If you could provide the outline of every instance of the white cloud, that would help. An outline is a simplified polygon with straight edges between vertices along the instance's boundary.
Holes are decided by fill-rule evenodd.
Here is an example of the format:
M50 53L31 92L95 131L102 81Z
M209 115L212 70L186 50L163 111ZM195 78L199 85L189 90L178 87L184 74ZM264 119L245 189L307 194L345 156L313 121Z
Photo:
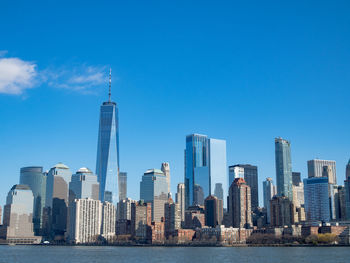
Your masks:
M22 94L25 89L32 88L35 83L35 79L37 75L36 66L34 63L22 60L18 58L0 58L0 93L9 94Z

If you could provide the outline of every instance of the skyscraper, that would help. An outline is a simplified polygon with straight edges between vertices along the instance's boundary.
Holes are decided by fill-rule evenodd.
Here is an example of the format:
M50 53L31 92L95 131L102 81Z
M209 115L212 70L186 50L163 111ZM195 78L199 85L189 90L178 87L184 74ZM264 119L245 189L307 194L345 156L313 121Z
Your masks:
M119 134L118 111L117 103L111 101L111 74L110 72L109 85L109 98L107 102L103 102L100 109L100 115L98 139L96 168L96 172L100 186L100 200L111 202L117 207L119 196L118 187L119 167Z
M264 206L266 210L267 218L267 223L270 223L271 216L270 201L276 194L276 188L273 182L272 178L266 178L266 179L263 183L263 190L264 202Z
M71 176L72 174L68 166L61 163L59 163L52 167L49 171L47 176L46 193L46 201L45 205L47 209L49 216L49 223L47 224L51 229L46 231L49 231L51 235L63 238L65 231L66 233L67 222L69 189L69 184L71 180Z
M230 187L233 182L235 178L244 178L244 168L237 165L231 165L233 166L229 166L229 185Z
M284 139L280 138L275 138L275 154L276 168L277 190L277 194L280 196L286 196L289 200L293 201L292 182L292 175L291 152L291 146L290 142Z
M209 196L205 199L205 225L211 227L215 227L222 224L223 214L223 209L222 204L223 204L222 200L213 195Z
M180 229L181 227L181 220L180 207L178 203L174 203L172 199L170 197L169 199L164 205L164 217L165 231L165 235L168 239L168 237L175 234L175 230Z
M308 168L308 178L319 177L328 177L330 185L331 184L335 184L337 183L336 174L336 163L335 161L325 160L313 159L315 160L310 160L307 162Z
M119 196L119 200L122 200L127 198L127 173L125 172L120 172L119 175L118 182Z
M298 184L301 183L301 173L299 172L292 172L292 184L296 186L300 185Z
M322 177L314 177L310 178L304 179L304 188L305 210L306 216L308 221L320 221L329 222L331 219L333 209L331 199L330 201L330 196L333 196L333 193L328 192L334 190L328 186L328 178Z
M170 166L168 162L163 162L161 166L161 170L164 174L166 176L168 189L168 194L172 193L171 192L171 188L170 171Z
M244 178L245 181L248 186L250 186L251 190L251 207L252 211L254 211L258 208L259 204L258 183L258 173L257 166L252 165L248 164L238 164L229 167L229 170L233 172L234 178Z
M132 236L138 238L142 240L146 240L147 236L148 231L149 232L152 221L152 210L151 205L150 203L146 203L141 200L142 201L136 202L131 204L131 230Z
M70 183L69 184L69 201L71 202L75 200L73 199L82 199L89 198L95 200L99 200L99 184L97 180L97 177L90 169L83 167L76 172L77 173L72 175L72 179Z
M164 205L168 200L168 189L167 178L161 170L157 169L148 169L144 174L140 183L140 199L147 203L151 203L152 207L152 221L161 222L161 218L164 217Z
M14 185L9 192L7 196L6 203L4 209L4 213L2 237L8 240L8 242L19 243L37 243L41 241L37 238L39 237L34 237L33 226L33 207L34 197L32 192L30 188L26 185Z
M192 205L204 205L204 198L214 193L216 187L222 187L223 197L227 196L227 190L226 151L226 140L209 139L206 135L193 134L186 136L185 163L185 198L186 208Z
M347 220L350 220L350 159L346 167L346 178L344 182L345 192L345 211Z
M177 187L176 199L176 203L179 204L181 217L181 221L184 222L185 218L185 184L183 183L179 183Z
M251 203L251 196L250 187L248 186L243 178L236 178L229 188L229 204L228 202L230 216L231 220L231 225L236 228L248 228L252 226Z
M31 167L24 167L20 169L20 184L29 186L32 191L34 196L33 211L33 215L34 231L36 235L42 235L42 221L43 209L45 205L46 195L46 176L43 172L43 168L38 166L33 166Z
M270 214L271 216L270 221L270 225L276 227L283 227L287 225L289 226L294 224L294 207L293 203L288 197L284 196L274 196L270 202Z

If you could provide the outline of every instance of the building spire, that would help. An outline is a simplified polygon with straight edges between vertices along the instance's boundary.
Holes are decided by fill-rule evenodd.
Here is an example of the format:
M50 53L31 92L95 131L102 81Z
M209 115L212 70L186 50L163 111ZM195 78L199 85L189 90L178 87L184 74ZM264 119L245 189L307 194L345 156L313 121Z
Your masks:
M108 102L111 102L111 69L110 67L109 80L109 98Z

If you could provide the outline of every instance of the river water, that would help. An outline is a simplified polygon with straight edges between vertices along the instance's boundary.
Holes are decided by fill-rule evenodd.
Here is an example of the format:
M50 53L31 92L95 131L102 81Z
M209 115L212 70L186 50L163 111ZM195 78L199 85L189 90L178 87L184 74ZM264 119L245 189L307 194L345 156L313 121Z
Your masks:
M71 263L82 263L89 262L93 263L128 262L179 262L183 263L190 262L212 262L219 263L223 262L252 263L277 263L281 262L296 263L318 263L325 262L350 263L350 247L95 247L83 246L79 247L49 246L8 246L2 245L0 248L0 263L56 263L60 262Z

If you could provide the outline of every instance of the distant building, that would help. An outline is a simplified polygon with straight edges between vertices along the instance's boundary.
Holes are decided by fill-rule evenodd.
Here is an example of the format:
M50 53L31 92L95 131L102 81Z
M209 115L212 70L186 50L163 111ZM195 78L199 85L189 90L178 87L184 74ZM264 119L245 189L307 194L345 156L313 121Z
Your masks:
M234 179L239 178L244 178L244 168L240 166L236 165L231 165L233 166L229 166L229 186L233 183Z
M125 198L127 199L120 200L118 203L117 212L117 220L122 219L131 220L131 204L135 202L135 201L129 198Z
M294 206L292 201L288 198L284 196L274 196L270 202L270 209L271 219L270 225L276 227L280 227L289 226L294 224Z
M200 228L205 226L205 215L204 208L200 206L190 206L185 212L185 228L188 229L193 229Z
M95 176L90 169L83 167L84 168L80 168L74 175L73 173L71 181L69 184L69 201L72 202L76 199L84 199L89 198L95 200L99 200L99 185L96 174Z
M100 110L98 139L96 165L96 172L100 185L99 200L110 202L117 206L119 196L118 181L120 168L119 161L119 133L118 110L117 104L111 100L111 74L110 72L109 85L109 99L101 105Z
M221 187L216 184L220 184L223 192L223 197L227 197L227 177L226 154L226 140L209 139L206 135L194 134L186 136L185 163L185 192L186 208L193 205L204 205L204 201L205 197L214 194L215 190L215 187Z
M39 166L33 166L29 167L24 167L20 169L20 184L24 185L28 185L32 191L34 196L33 211L34 211L33 215L34 231L36 235L42 235L43 211L45 206L46 194L46 182L47 176L43 172L43 168Z
M166 178L168 190L168 195L172 194L171 193L171 187L170 172L170 168L169 163L165 162L163 163L162 163L161 167L161 171L162 171Z
M102 215L102 205L100 201L88 198L84 199L75 199L70 205L72 206L70 210L70 221L68 229L68 241L78 244L91 243L96 242L98 237L101 233Z
M146 203L142 201L132 203L131 208L131 230L132 236L138 239L139 240L144 240L144 242L147 238L148 233L149 233L152 220L152 210L151 203Z
M344 186L333 185L334 203L335 213L335 217L337 221L345 221L346 219L346 203L345 201L346 197L345 188Z
M178 203L174 203L172 199L170 197L168 201L164 206L164 215L165 233L166 239L170 236L174 236L175 234L175 230L177 230L181 228L181 213L180 206Z
M296 186L297 186L302 182L301 179L301 173L299 172L292 172L292 184Z
M152 222L149 229L147 239L147 241L151 242L153 244L163 244L165 239L165 224L163 220L160 222Z
M254 211L258 208L259 204L258 183L258 175L257 166L255 166L248 164L236 164L238 165L231 166L230 165L229 170L233 170L235 178L243 178L248 186L250 187L251 191L251 207L252 211Z
M179 204L180 209L181 221L184 222L185 220L185 184L183 183L179 183L177 187L176 199L176 203Z
M347 220L350 220L350 159L346 167L346 178L344 182L345 192L345 198L346 212L346 216Z
M4 213L3 226L1 230L1 237L5 239L10 243L40 243L42 237L35 237L33 230L33 207L34 197L31 189L26 185L14 185L11 189L7 196L6 203L4 209Z
M147 203L151 203L152 207L152 221L160 222L162 217L164 217L164 205L168 200L168 190L167 179L163 172L157 169L148 169L142 177L142 180L140 184L140 199Z
M304 179L304 188L305 204L305 208L306 216L308 221L317 221L330 222L332 214L332 210L330 200L330 196L334 195L328 191L333 191L333 189L328 186L328 178L322 177L311 177L313 178Z
M102 204L102 218L101 235L108 241L112 240L116 233L116 208L113 203L112 203L105 201Z
M49 234L53 237L59 238L63 239L66 231L67 225L68 204L69 186L71 179L72 174L68 166L60 163L50 169L47 175L46 194L46 203L45 205L47 209L48 217L49 222L45 225L50 227Z
M121 172L120 171L118 180L119 196L119 200L122 200L127 198L127 173L125 172Z
M2 225L2 208L0 205L0 225Z
M337 184L336 171L336 162L334 161L325 160L313 159L315 160L310 160L307 162L308 168L308 178L320 177L324 177L323 176L328 178L330 184Z
M263 183L263 190L264 202L264 206L266 210L266 216L267 214L266 220L269 225L270 221L271 215L270 212L270 199L271 201L274 195L275 197L276 193L276 187L273 183L273 182L272 178L268 177Z
M248 228L252 227L251 196L250 187L248 186L243 178L236 178L229 188L229 211L231 219L231 226L238 228Z
M222 200L213 195L209 196L205 199L205 225L211 227L215 227L222 224L223 216L223 211Z
M293 187L293 203L295 211L294 212L294 221L295 223L303 221L305 221L306 218L304 206L304 186L302 182L300 182L296 185L293 184L292 189Z

